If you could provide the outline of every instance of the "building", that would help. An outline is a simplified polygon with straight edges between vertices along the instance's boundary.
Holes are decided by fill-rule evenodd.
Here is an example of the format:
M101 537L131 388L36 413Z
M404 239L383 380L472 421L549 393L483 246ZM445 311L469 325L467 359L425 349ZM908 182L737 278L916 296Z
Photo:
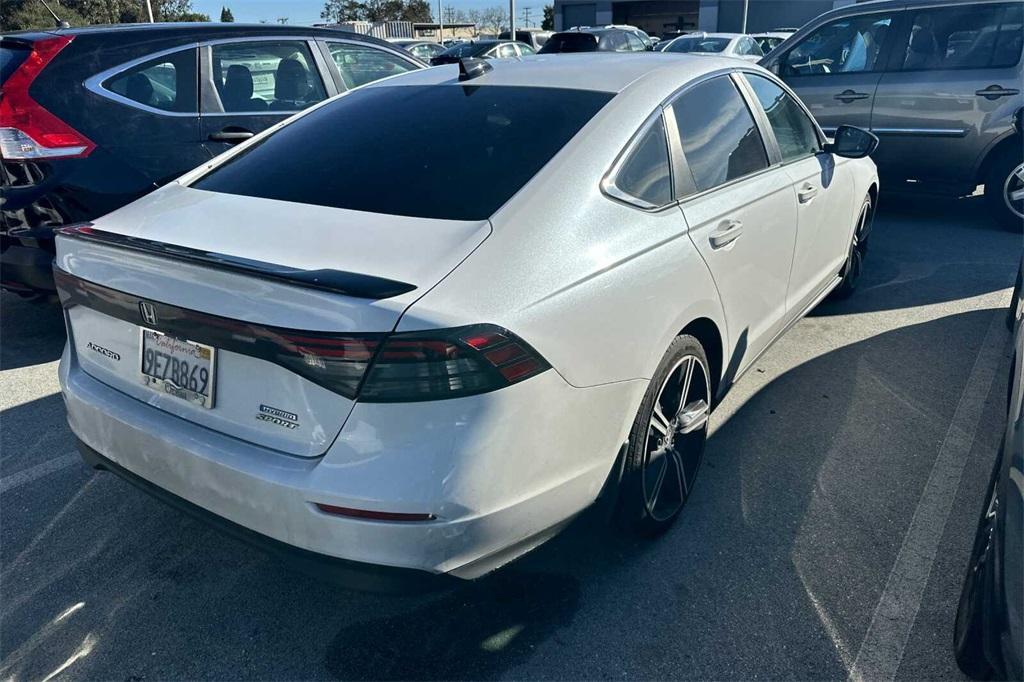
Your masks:
M317 27L325 27L341 29L385 39L404 38L413 38L438 41L444 40L455 39L471 39L477 35L477 29L475 23L453 23L440 26L436 23L400 21L372 22L366 21L351 21L339 23L325 23L313 24Z
M596 26L610 24L628 24L636 26L652 35L659 36L677 31L740 32L742 27L744 0L554 0L554 21L556 30L565 30L575 26ZM749 0L747 12L747 32L754 32L786 27L798 27L824 12L837 7L853 4L855 0Z

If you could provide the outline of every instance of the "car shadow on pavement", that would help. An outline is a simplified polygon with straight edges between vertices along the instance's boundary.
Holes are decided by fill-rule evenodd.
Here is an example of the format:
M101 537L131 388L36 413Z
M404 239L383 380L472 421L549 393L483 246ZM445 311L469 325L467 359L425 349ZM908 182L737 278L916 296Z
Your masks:
M1024 245L1021 235L987 221L984 198L980 196L958 198L882 193L875 219L863 274L856 294L845 302L826 301L809 314L818 317L834 315L899 309L938 303L980 295L1011 286L1007 282L1002 264L1018 258Z
M982 309L899 328L815 357L784 372L742 401L731 396L715 423L701 477L678 523L659 539L644 542L613 534L593 513L583 515L566 532L502 571L447 592L415 598L352 593L306 577L154 501L110 474L87 475L75 467L7 491L0 499L3 527L0 677L41 679L75 655L71 678L190 678L489 679L504 677L838 678L844 676L881 590L970 368L959 361L979 345L994 312ZM978 450L992 457L999 430L991 424L979 428ZM950 561L966 560L970 537L952 552ZM1001 401L1005 386L991 391Z
M65 344L65 328L61 306L52 302L35 302L27 301L13 294L3 293L0 297L0 370L14 369L58 360Z

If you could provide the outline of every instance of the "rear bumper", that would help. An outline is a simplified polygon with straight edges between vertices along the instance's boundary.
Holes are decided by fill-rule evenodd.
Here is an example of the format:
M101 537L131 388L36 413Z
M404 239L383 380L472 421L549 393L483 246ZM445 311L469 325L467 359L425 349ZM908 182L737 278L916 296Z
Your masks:
M342 559L302 549L263 535L215 514L143 479L105 457L77 438L78 448L85 463L92 468L111 472L164 503L264 552L307 574L352 589L376 592L397 593L417 593L435 591L457 583L456 579L443 574L432 574L424 571L376 565Z
M22 293L56 293L52 272L53 254L44 248L27 245L14 241L0 255L0 280L4 289Z
M413 570L424 575L447 574L466 579L476 578L540 544L595 500L608 474L647 383L639 380L581 390L568 385L552 370L515 386L481 396L428 403L357 405L334 444L321 458L294 457L221 434L175 416L103 384L83 371L69 346L62 358L59 375L72 431L83 443L85 453L98 453L107 469L133 476L164 497L177 498L249 537L318 564L341 559L346 573L365 565ZM390 522L338 516L319 511L316 503L359 509L405 513L428 512L437 517L432 521Z

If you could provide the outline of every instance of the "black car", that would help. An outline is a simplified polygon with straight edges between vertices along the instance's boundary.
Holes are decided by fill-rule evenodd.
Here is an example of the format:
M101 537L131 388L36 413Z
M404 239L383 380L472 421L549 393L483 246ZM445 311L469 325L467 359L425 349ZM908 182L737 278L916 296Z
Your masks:
M1024 392L1024 258L1022 259L1007 321L1015 329L1014 350L1009 391L1008 421L982 509L966 577L962 590L954 628L954 647L957 663L963 672L976 679L1022 680L1024 648L1024 530Z
M438 42L408 38L401 38L388 41L393 45L400 47L420 59L427 61L434 57L439 55L445 51L446 47Z
M0 36L0 148L3 195L0 204L0 261L3 288L29 296L52 292L53 229L64 224L90 220L124 205L294 113L332 95L393 74L426 67L424 62L385 41L345 31L291 26L159 23L12 33Z
M539 51L540 54L589 52L601 51L618 52L642 52L650 49L634 31L615 28L594 28L568 31L553 34Z
M452 46L439 55L430 59L431 65L437 65L457 63L464 58L513 58L535 54L533 48L524 43L507 40L479 40L479 41L460 43Z

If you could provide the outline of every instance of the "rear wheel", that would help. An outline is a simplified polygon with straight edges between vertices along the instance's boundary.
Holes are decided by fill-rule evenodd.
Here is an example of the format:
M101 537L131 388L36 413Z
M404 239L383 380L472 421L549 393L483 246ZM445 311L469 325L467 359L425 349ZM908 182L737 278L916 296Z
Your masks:
M985 199L994 220L1009 228L1024 230L1024 167L1019 149L1013 148L1004 148L993 160L984 179L985 186L984 191Z
M630 529L644 535L656 535L671 526L689 497L703 457L712 398L709 366L704 349L694 336L682 335L674 340L657 369L636 417L629 439L617 511L618 521Z
M873 214L873 203L870 195L864 198L856 227L852 237L847 260L842 272L842 278L840 284L833 290L831 297L835 299L845 299L852 295L856 289L862 274L868 247L868 240L872 226Z

